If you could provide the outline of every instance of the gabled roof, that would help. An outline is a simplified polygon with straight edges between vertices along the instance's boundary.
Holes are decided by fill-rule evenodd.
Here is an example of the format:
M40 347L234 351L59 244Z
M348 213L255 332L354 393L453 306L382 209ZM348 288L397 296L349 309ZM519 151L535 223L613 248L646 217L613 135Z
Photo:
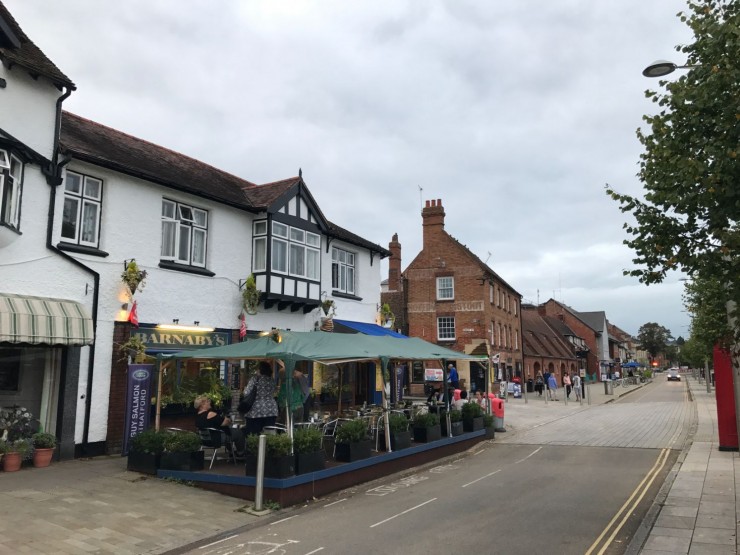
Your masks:
M569 326L562 321L556 318L549 316L542 316L543 319L547 324L550 327L557 333L563 336L570 336L579 337Z
M593 323L583 317L584 312L583 314L562 303L556 300L551 298L545 304L552 302L556 304L562 308L566 311L571 315L579 320L595 332L600 333L601 331L601 327L600 323L597 327L594 327Z
M0 1L0 58L9 68L16 64L29 72L32 76L41 75L48 78L58 87L66 86L72 89L76 89L74 84L26 35L4 5Z
M371 251L379 253L382 259L391 255L390 251L378 244L374 244L351 232L331 222L327 222L329 226L328 235L345 242L366 248Z
M445 232L451 240L457 244L462 249L473 259L484 273L491 276L508 287L513 292L517 294L521 297L522 295L493 270L467 247L450 234Z
M577 312L578 317L596 331L603 334L607 334L607 330L604 328L606 320L606 315L604 311L595 311L593 312Z
M187 156L65 111L63 112L60 141L63 154L71 155L75 158L187 193L229 204L237 208L253 211L253 207L242 189L254 184Z
M261 211L267 210L273 203L292 188L298 185L301 181L300 177L296 176L290 178L260 185L253 184L245 185L243 188L253 206Z
M522 323L523 345L523 354L526 356L534 356L567 359L576 359L573 349L560 335L549 326L536 310L521 310Z

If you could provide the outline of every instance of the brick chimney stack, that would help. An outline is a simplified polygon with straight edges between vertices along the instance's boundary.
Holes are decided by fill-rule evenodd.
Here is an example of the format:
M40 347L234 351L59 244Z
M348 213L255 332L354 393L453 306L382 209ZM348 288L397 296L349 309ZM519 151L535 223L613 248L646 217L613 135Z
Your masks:
M389 260L388 287L389 291L401 291L401 245L398 239L397 233L395 233L389 245L389 250L391 253Z
M435 200L427 200L425 206L422 211L423 227L423 248L428 248L432 246L435 236L444 231L444 222L445 214L441 199Z

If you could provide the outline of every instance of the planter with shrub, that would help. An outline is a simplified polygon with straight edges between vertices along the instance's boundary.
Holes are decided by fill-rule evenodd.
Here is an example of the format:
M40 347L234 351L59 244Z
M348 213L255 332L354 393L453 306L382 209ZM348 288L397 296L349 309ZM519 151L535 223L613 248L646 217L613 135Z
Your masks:
M11 472L20 470L23 461L27 460L31 457L32 449L32 443L30 439L25 438L21 438L13 441L0 440L0 454L2 454L2 460L3 470L7 472Z
M449 411L451 431L453 437L461 435L464 431L461 410L453 409ZM441 423L441 433L443 437L449 436L447 428L447 420L444 411L440 415Z
M293 445L296 463L295 468L296 474L303 474L325 469L325 452L322 446L323 433L320 429L312 427L302 427L294 430L293 441Z
M422 413L415 416L413 424L413 435L414 441L424 443L434 441L441 438L440 420L438 415L433 413Z
M494 439L495 437L494 419L493 415L485 414L483 416L483 422L485 433L486 439Z
M153 427L134 436L130 441L127 463L127 470L156 475L157 469L160 468L161 456L164 450L164 441L169 432L155 430Z
M55 435L43 432L37 432L32 436L33 448L33 466L37 468L46 467L50 465L56 446L57 441Z
M404 414L392 413L389 416L389 424L391 448L394 451L410 447L411 445L412 433L409 427L410 421ZM381 435L380 442L380 448L385 450L385 438Z
M483 409L477 402L467 402L462 407L462 411L463 427L465 432L469 432L478 431L483 429Z
M288 434L284 433L282 434L266 434L266 441L265 463L264 472L264 477L271 478L286 478L295 474L295 457L291 453L291 441ZM257 461L259 442L259 436L255 434L251 434L246 437L246 446L245 471L246 475L255 476L257 469Z
M203 470L204 466L204 451L200 450L201 442L200 436L196 433L188 431L168 432L163 442L164 451L161 456L160 463L160 468L164 470L192 471Z
M335 452L334 456L335 460L345 462L351 462L371 457L373 442L368 435L367 423L361 419L344 422L337 430L335 434Z

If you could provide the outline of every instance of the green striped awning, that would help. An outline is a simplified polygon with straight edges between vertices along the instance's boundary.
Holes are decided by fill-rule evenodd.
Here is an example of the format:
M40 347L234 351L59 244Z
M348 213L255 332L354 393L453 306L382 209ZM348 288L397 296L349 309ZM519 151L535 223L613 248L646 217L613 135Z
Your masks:
M88 345L93 343L93 322L82 305L76 301L0 293L0 342L60 345Z

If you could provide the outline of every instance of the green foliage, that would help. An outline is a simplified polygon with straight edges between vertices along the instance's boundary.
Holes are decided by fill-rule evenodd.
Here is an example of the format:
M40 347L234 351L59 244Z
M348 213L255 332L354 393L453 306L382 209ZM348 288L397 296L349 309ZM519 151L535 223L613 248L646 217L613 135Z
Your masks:
M717 299L723 306L725 301L734 301L732 312L736 317L740 301L740 186L738 98L740 94L740 2L732 0L690 2L688 13L680 13L679 18L693 30L694 42L677 48L692 69L658 82L665 92L646 91L646 96L655 103L658 114L644 116L648 130L638 130L637 136L645 149L641 155L639 176L645 187L644 200L616 192L607 186L607 194L620 204L620 210L631 215L636 222L623 225L629 237L624 243L635 251L634 267L623 272L647 284L662 282L669 271L681 269L692 278L701 277L715 280L724 286ZM736 318L733 330L736 339L740 339L740 319Z
M266 449L265 456L270 457L277 457L290 454L291 448L291 441L288 434L284 433L280 434L266 434ZM258 454L259 442L259 435L255 434L250 434L245 438L246 442L245 447L247 453L255 456Z
M414 419L414 427L428 428L435 426L439 424L439 416L434 413L430 413L421 413L416 415Z
M256 280L254 274L250 274L246 280L244 288L242 292L242 306L246 313L252 315L257 314L257 308L259 304L261 292L257 289Z
M33 449L33 445L30 438L21 438L13 441L9 440L0 440L0 453L6 454L9 453L19 453L24 460L28 460L31 456Z
M145 270L141 270L135 260L133 259L128 262L124 271L122 272L121 277L122 281L127 285L132 295L138 290L143 290L147 273Z
M37 429L37 420L26 407L14 405L10 407L0 409L0 436L5 435L8 442L13 442L20 439L29 438Z
M55 448L57 441L55 435L49 433L43 432L37 432L31 437L33 444L34 448L42 449Z
M719 280L714 277L707 277L699 275L692 280L685 283L683 299L685 308L692 317L689 343L693 341L693 345L689 345L689 350L694 349L697 357L703 362L704 357L711 358L713 346L718 342L726 347L731 337L731 330L728 323L726 304L727 300L726 289ZM699 355L703 352L704 356Z
M313 453L321 450L323 436L320 429L313 427L303 427L294 429L293 440L294 453Z
M390 413L389 416L389 428L392 433L403 432L408 430L409 426L409 419L405 415L396 413Z
M462 413L463 419L468 420L482 416L483 410L481 406L476 402L469 402L462 405Z
M483 414L483 423L485 428L488 428L493 427L494 422L494 418L493 415L485 414Z
M335 434L335 443L356 443L367 439L368 435L367 423L361 419L357 419L348 422L344 422L337 430Z
M672 340L671 331L656 323L650 322L641 326L638 331L637 340L640 346L654 358L659 354L666 352L667 343Z
M164 450L164 444L165 440L170 433L162 430L158 431L152 428L140 432L131 439L131 451L150 454L161 454Z
M197 451L200 449L200 436L196 433L188 431L180 431L176 432L167 433L163 443L164 451L171 452L180 452L189 453Z
M458 422L462 420L462 413L461 411L456 409L452 409L449 413L451 422Z

